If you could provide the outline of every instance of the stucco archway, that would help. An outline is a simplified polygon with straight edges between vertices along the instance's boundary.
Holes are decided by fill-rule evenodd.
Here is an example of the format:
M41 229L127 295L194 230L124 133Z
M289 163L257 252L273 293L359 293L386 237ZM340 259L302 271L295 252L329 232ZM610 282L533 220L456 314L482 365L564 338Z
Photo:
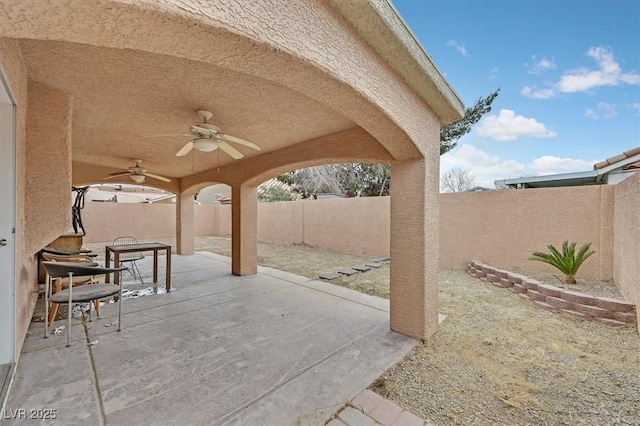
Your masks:
M207 182L225 182L233 187L235 229L234 274L254 273L256 258L242 248L255 243L255 187L260 179L288 167L345 161L391 162L396 187L405 188L392 196L392 329L423 339L437 328L437 203L440 124L460 118L463 109L460 101L386 1L349 2L267 1L250 4L240 1L204 5L198 1L83 1L11 0L0 3L1 60L15 86L22 108L22 130L52 129L58 136L45 142L37 138L19 146L18 167L45 180L30 161L42 143L60 147L63 159L52 165L66 171L54 183L67 188L70 183L99 181L105 175L125 168L133 158L142 158L150 171L173 178L171 183L154 185L178 194L178 234L192 234L193 193ZM199 107L214 111L214 122L227 132L254 141L262 147L262 152L245 152L246 158L238 162L197 152L186 158L173 157L180 142L147 136L184 132ZM44 242L26 241L25 259ZM61 215L67 206L61 205L35 216ZM64 125L45 119L54 110L65 118ZM30 220L18 230L25 235L38 220ZM189 252L188 239L181 239L180 252ZM31 189L18 183L18 191L25 194ZM25 107L34 109L27 118ZM63 228L62 220L53 230Z

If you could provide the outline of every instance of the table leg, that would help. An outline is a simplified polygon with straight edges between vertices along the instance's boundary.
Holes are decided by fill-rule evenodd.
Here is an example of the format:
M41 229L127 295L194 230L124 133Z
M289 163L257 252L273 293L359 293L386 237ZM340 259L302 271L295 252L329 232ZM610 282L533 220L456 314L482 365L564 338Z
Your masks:
M168 293L171 289L171 249L170 246L167 250L166 261L166 290Z
M156 248L154 251L154 255L153 282L156 283L157 283L158 279L158 251Z

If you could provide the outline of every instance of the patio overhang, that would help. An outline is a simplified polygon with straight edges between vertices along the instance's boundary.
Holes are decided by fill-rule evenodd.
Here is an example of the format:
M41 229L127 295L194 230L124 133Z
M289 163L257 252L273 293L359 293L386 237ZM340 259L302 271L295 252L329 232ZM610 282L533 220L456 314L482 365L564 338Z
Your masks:
M145 183L177 194L177 247L181 254L193 253L193 193L205 185L224 181L233 187L233 274L248 275L257 272L256 187L260 182L292 168L326 163L359 161L391 163L395 191L392 198L391 279L391 329L422 339L437 330L439 126L464 116L463 104L387 0L317 2L297 1L223 2L179 1L9 0L0 2L0 69L17 102L17 217L26 217L17 228L17 282L26 283L17 297L19 348L34 304L34 254L68 227L70 220L69 186L99 183L110 173L126 170L138 158L149 172L171 178L170 184L148 178ZM224 132L259 144L261 151L238 147L244 156L239 162L220 152L193 152L181 158L174 155L190 139L181 137L197 119L198 108L213 111L212 122ZM131 183L126 174L109 182Z
M196 153L178 159L174 155L187 140L177 135L187 132L189 124L198 121L195 110L206 107L215 114L211 121L226 132L257 143L262 151L239 149L249 158L357 127L369 132L397 161L420 157L430 148L414 134L431 121L438 124L462 117L463 104L387 1L334 2L334 9L293 3L286 9L264 2L250 7L241 2L227 7L203 6L198 2L143 1L129 4L121 2L14 0L1 4L0 36L17 39L31 80L62 90L73 97L72 154L78 170L74 170L74 184L102 178L83 173L94 166L117 171L132 165L132 159L142 159L147 170L177 180L235 162L226 155ZM423 119L413 123L406 122L411 110L420 110ZM158 181L148 179L147 184L172 190ZM175 138L153 137L175 133ZM276 16L266 11L282 9ZM353 32L340 15L358 31Z

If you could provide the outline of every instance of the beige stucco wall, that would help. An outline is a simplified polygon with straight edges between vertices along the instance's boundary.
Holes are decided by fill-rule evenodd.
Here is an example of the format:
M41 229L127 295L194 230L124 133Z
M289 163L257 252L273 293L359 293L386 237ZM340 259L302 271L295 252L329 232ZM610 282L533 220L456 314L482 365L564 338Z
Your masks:
M87 234L84 238L84 242L88 243L103 242L111 242L119 236L133 236L140 240L150 240L156 238L172 238L176 236L176 204L156 203L152 204L142 203L115 203L87 202L82 212L82 220ZM218 211L216 205L195 205L194 210L194 233L198 236L206 236L219 235L218 226Z
M614 280L627 300L640 306L640 172L615 186L614 197L615 201L614 226L613 232L614 238Z
M373 256L389 254L390 197L372 198L342 199L335 199L295 202L280 202L259 204L258 236L260 241L290 244L303 244L350 253Z
M554 271L548 265L527 260L533 251L545 251L548 243L558 246L566 239L582 244L590 241L596 252L584 265L580 275L608 279L614 278L614 190L638 195L631 179L625 186L603 186L539 189L451 194L439 194L440 267L463 269L471 259L477 259L502 268L518 268L530 271ZM390 197L372 197L366 198L267 203L258 203L258 236L260 241L283 243L307 244L332 250L369 256L388 255L390 243ZM110 241L112 234L104 240L91 234L94 229L101 228L100 219L91 216L100 212L106 219L120 217L125 222L138 215L139 209L170 208L149 216L157 219L145 223L147 238L176 235L171 227L174 211L173 206L88 203L83 216L89 233L87 241ZM229 205L202 206L196 206L196 235L230 235L231 210ZM630 259L639 250L626 248L635 240L623 232L629 227L624 224L633 219L634 207L628 207L616 194L616 248L628 250ZM116 214L119 206L127 206ZM158 218L163 214L168 216L164 219ZM626 271L633 270L620 266Z
M274 202L270 203L261 203L258 207L258 238L260 241L284 244L300 244L304 243L304 232L305 214L304 209L306 202Z
M71 222L70 200L71 184L71 140L70 135L72 98L63 92L34 82L29 82L18 44L15 40L0 39L0 66L14 96L17 104L16 184L17 188L16 215L16 359L28 328L37 297L36 256L38 251L67 230Z
M176 236L176 204L116 203L86 203L82 213L83 224L87 234L84 238L84 242L111 242L119 236L133 236L139 240L149 240L155 238L170 238Z
M16 350L15 355L17 359L29 325L36 298L27 284L35 281L35 268L34 259L30 254L24 239L25 227L25 187L26 181L24 172L26 165L26 136L28 83L26 69L21 57L18 44L15 40L0 38L0 67L15 98L17 106L16 159L16 195L16 287Z
M34 82L29 82L28 95L28 121L26 155L28 160L26 166L25 236L28 250L35 253L57 238L69 228L71 224L71 132L72 100L69 95L56 89Z
M389 254L389 240L390 202L389 197L266 203L258 203L258 237L259 241L287 244L306 244L338 251L373 256ZM86 203L82 213L83 223L87 232L84 241L88 243L113 241L117 236L132 235L141 240L175 237L175 204L117 203ZM231 236L231 205L195 205L194 210L195 236Z
M304 203L304 214L303 219L304 229L304 244L350 253L373 256L389 255L390 238L390 197L371 197L369 198L322 200ZM263 220L262 216L263 210L260 210L260 220Z
M215 205L196 205L194 208L194 233L198 236L209 236L218 235L218 211Z
M546 244L553 244L558 248L564 240L575 241L579 246L590 241L596 253L583 265L580 274L586 277L612 278L612 235L610 231L613 206L611 200L612 186L592 186L471 193L451 194L441 194L441 243L440 248L441 266L462 269L470 259L477 259L497 267L509 269L519 268L531 271L555 271L551 266L527 260L533 251L547 251Z
M231 236L231 205L220 205L216 206L217 218L217 236ZM260 223L258 223L258 228L260 228ZM260 212L258 216L260 218Z

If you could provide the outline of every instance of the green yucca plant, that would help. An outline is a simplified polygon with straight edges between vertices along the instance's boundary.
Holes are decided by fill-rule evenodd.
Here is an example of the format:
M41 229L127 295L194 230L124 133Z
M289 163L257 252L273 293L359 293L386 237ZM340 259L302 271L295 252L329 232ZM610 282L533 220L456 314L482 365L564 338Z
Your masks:
M568 241L564 241L561 252L550 244L547 246L551 253L534 252L529 259L546 263L551 265L560 270L565 276L565 282L571 284L576 284L575 276L578 270L585 260L595 253L595 251L589 251L591 243L584 244L577 252L575 250L576 242L569 244Z

